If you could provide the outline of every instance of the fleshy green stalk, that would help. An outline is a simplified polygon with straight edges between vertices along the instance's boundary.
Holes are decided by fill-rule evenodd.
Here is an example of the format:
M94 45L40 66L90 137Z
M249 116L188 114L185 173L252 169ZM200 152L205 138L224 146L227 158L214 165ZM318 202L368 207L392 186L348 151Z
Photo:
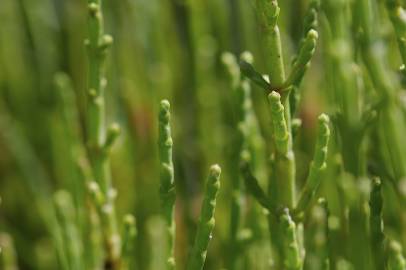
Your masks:
M277 24L279 16L280 9L276 0L257 0L256 3L257 11L261 28L263 32L264 44L264 48L267 53L267 57L269 57L269 74L272 83L275 87L282 86L285 79L284 63L283 62L282 50L280 34L278 24Z
M246 78L242 77L237 61L235 56L230 53L224 53L222 57L223 62L227 68L231 78L232 86L233 109L234 113L233 122L235 133L234 139L232 142L233 146L230 159L232 167L238 166L243 151L246 145L246 131L247 127L246 123L246 111L244 107L245 103L249 101L250 87L249 83ZM241 191L241 177L238 170L233 170L233 174L231 175L232 183L232 194L230 211L229 250L229 255L227 263L227 267L231 270L235 269L237 264L238 259L239 244L237 239L239 231L241 228L241 206L243 198L243 195ZM248 61L252 59L252 54L249 60Z
M325 198L320 198L317 202L322 211L322 216L319 222L319 226L321 227L322 232L321 232L324 237L324 241L321 243L321 252L322 252L320 260L321 260L321 269L325 270L329 270L330 268L330 261L329 254L330 256L329 243L329 227L328 223L329 215L329 211L327 201Z
M101 0L88 0L88 37L85 42L87 48L88 58L88 73L86 123L86 128L87 150L92 168L94 178L100 188L104 199L103 206L99 212L103 227L103 234L105 249L105 256L104 265L105 269L118 269L120 264L120 253L121 249L120 238L118 231L115 213L113 190L111 182L111 175L109 163L108 154L110 148L118 134L116 126L112 126L107 135L105 128L105 110L104 89L106 84L106 80L104 76L104 64L108 47L113 43L112 37L104 34L102 9Z
M168 243L167 260L167 269L174 269L175 267L174 247L175 231L174 211L175 203L175 195L174 172L172 157L172 146L173 142L171 137L170 118L170 104L166 99L160 102L159 123L159 139L158 139L160 163L160 194L163 214L167 225L167 239Z
M273 91L268 97L271 115L271 119L273 132L273 140L275 145L274 178L277 182L276 184L277 192L270 195L276 198L277 203L285 207L292 208L295 203L295 171L294 154L292 150L292 142L291 137L285 116L285 109L281 102L281 97L279 93Z
M306 37L302 43L299 52L298 56L294 63L291 71L287 79L284 84L283 88L287 88L293 85L297 85L302 79L309 65L315 51L316 46L318 38L318 34L316 30L312 29L307 32Z
M374 15L371 1L367 0L360 0L355 2L355 12L359 18L360 40L362 56L363 60L368 71L372 82L378 93L384 101L380 109L380 124L381 128L386 133L381 137L388 153L392 167L394 176L397 181L406 175L406 148L402 141L403 135L406 131L406 127L404 123L404 118L401 111L396 105L397 100L396 93L400 87L399 82L389 70L385 64L385 60L380 52L379 46L375 46L379 43L379 39L375 35L374 22Z
M386 0L386 4L390 19L392 23L397 37L399 49L400 54L404 65L406 64L406 13L405 9L401 6L400 1L396 0ZM403 67L403 71L406 76L406 70L404 66Z
M304 34L308 33L311 29L316 30L318 26L318 14L320 7L320 0L311 0L311 2L309 4L303 23L303 30Z
M306 12L303 24L302 33L303 31L303 36L299 46L299 51L298 55L300 55L305 43L308 42L310 30L317 31L318 25L318 21L320 5L320 0L312 0L309 4L308 8ZM301 94L299 90L302 80L305 74L307 67L311 64L309 59L304 67L303 72L297 72L300 76L292 83L290 101L291 114L294 115L296 112L297 108L300 98ZM290 77L291 77L295 66L297 66L297 62L298 56L296 56L292 63L292 69ZM293 138L295 137L293 133ZM294 132L294 130L291 131Z
M211 166L205 189L204 198L202 205L199 222L195 239L194 245L191 252L187 267L187 270L199 270L203 269L206 257L208 245L212 235L212 231L215 225L215 220L214 216L216 204L216 199L220 186L220 180L221 168L217 165Z
M128 214L124 217L124 227L122 239L122 248L121 253L123 258L123 262L122 269L134 269L133 261L134 253L134 242L137 235L136 223L134 215Z
M76 223L76 219L74 206L73 201L70 194L66 191L61 190L55 193L54 198L55 207L56 211L56 215L58 219L64 245L67 261L71 269L83 269L83 258L84 258L82 245L78 228Z
M283 247L284 260L283 263L286 270L298 270L302 269L302 259L300 253L296 231L296 225L290 216L287 208L282 215L280 219L281 233L282 231L284 241L282 245Z
M311 163L309 173L306 182L299 199L297 206L295 210L295 214L300 214L308 208L317 190L321 180L320 174L325 170L329 138L330 136L329 121L329 117L325 114L321 114L318 119L318 135L313 160Z
M399 243L395 241L391 241L389 245L388 264L388 270L402 270L406 269L406 260L403 255L402 252L402 247Z
M369 204L370 208L370 216L369 220L370 226L370 233L371 241L372 255L375 265L375 269L384 269L385 262L384 258L385 244L384 225L382 216L383 200L381 190L381 181L378 179L374 179L372 185L372 191L371 191Z
M102 8L100 0L89 0L88 5L88 38L85 42L88 54L88 76L87 109L87 124L86 129L88 154L92 165L94 176L105 194L110 187L111 183L107 159L101 152L105 142L105 109L104 90L106 83L104 76L104 63L108 47L112 44L112 38L108 35L104 35Z

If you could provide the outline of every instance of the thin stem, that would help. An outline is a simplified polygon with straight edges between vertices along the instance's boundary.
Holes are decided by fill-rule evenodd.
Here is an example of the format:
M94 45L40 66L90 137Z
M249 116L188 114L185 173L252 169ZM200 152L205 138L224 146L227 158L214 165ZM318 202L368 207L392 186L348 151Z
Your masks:
M404 66L406 63L406 13L405 9L401 6L400 2L396 0L386 0L386 4L390 19L394 28L396 35L398 43L399 50L403 63L403 74L406 75L406 70Z
M276 199L278 205L292 209L295 204L295 173L294 154L292 148L292 143L291 134L287 125L285 109L281 102L281 98L280 94L276 92L272 92L268 97L271 114L271 118L273 133L273 138L275 146L274 175L274 179L277 181L276 186L276 192L270 195Z
M210 169L209 175L207 181L201 210L199 222L195 239L194 245L191 252L187 267L187 270L199 270L203 269L206 257L208 244L212 236L212 231L215 225L215 220L214 216L216 204L216 199L220 186L220 178L221 170L218 165L213 165Z
M381 191L381 181L378 179L374 179L372 185L372 190L370 196L369 204L370 208L370 215L369 219L370 229L371 245L373 258L375 266L375 269L385 269L385 262L384 258L385 248L385 243L384 226L382 213L383 205L383 199Z
M134 249L135 243L134 243L137 236L136 221L134 216L130 214L128 214L124 217L123 224L124 222L124 227L122 239L122 246L121 251L123 259L123 265L122 269L134 270Z
M60 190L62 191L57 191L54 195L54 199L56 214L59 224L61 228L61 232L63 241L68 264L70 269L84 269L83 258L84 259L82 241L81 243L80 234L76 222L76 213L71 195L66 191Z
M166 99L160 102L159 123L159 136L158 140L160 163L160 193L162 210L167 227L167 235L168 247L166 265L167 263L167 269L175 269L174 245L175 233L174 208L175 206L175 194L174 171L172 159L172 148L173 142L171 137L170 116L170 104Z
M88 37L85 42L88 54L88 65L87 108L86 112L87 116L86 123L87 150L95 179L99 186L104 198L102 210L99 213L103 221L103 234L106 257L104 263L105 269L119 269L119 264L121 247L115 214L114 197L115 192L112 188L110 168L108 156L108 151L117 135L117 128L113 125L106 137L105 122L105 110L104 89L106 84L106 80L104 76L104 64L107 50L113 41L111 36L104 34L103 23L102 0L88 0Z
M310 170L306 182L299 199L297 206L295 210L295 214L300 213L306 210L309 206L317 190L321 180L321 173L326 169L326 164L328 145L330 135L329 122L329 118L326 114L321 114L318 119L319 124L318 131L318 135L314 155L313 160L310 165Z
M283 246L284 261L283 262L285 269L290 270L298 270L302 269L302 263L303 265L302 259L300 253L298 242L296 229L296 225L290 216L287 208L282 215L280 219L280 223L281 231L284 237Z

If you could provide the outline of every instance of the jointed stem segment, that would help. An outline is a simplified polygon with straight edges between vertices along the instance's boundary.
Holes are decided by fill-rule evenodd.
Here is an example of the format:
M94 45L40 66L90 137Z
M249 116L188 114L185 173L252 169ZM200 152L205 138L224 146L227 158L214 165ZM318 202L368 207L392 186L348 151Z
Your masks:
M103 19L101 0L88 0L88 39L84 42L87 48L88 58L88 84L87 89L86 128L87 150L92 169L93 175L97 184L100 189L97 201L94 202L99 204L97 207L102 222L102 226L105 249L105 260L104 265L105 269L119 269L120 265L120 260L121 244L116 222L114 202L114 191L112 187L108 154L110 148L119 133L119 128L113 124L106 136L105 123L105 112L104 89L106 82L103 69L107 50L113 41L111 36L104 34Z
M276 189L271 195L273 200L277 200L278 204L291 209L295 203L295 167L294 154L292 148L292 140L290 131L288 125L287 127L286 112L285 108L281 102L281 98L280 94L276 92L272 92L268 97L271 114L271 118L273 133L273 137L275 148L275 156L273 162L273 178L276 182Z
M166 99L160 102L159 123L159 137L158 141L160 162L160 191L162 210L167 226L167 233L168 249L166 259L167 257L167 269L175 269L175 264L174 250L175 230L174 212L175 202L175 194L174 171L172 159L172 148L173 142L171 137L170 118L170 104Z
M329 122L329 118L326 114L321 114L318 119L318 135L313 160L310 166L309 174L304 187L300 196L295 212L297 214L299 214L307 209L316 192L321 180L320 177L322 172L326 167L326 163L328 144L330 135Z
M401 55L403 63L403 68L402 70L404 75L406 75L406 70L404 65L406 64L406 11L401 5L400 1L396 0L386 0L386 4L389 14L390 19L393 25L397 37L400 55Z
M281 222L280 227L281 225L281 231L284 237L283 245L284 265L287 270L298 270L302 269L302 260L299 248L296 229L296 225L292 219L289 214L289 210L287 208L280 218Z
M220 186L220 180L221 168L217 165L213 165L210 169L209 174L206 185L197 231L194 244L188 261L187 270L199 270L203 269L204 263L206 258L207 250L208 245L211 238L213 227L214 229L215 221L214 216L216 204L216 199Z

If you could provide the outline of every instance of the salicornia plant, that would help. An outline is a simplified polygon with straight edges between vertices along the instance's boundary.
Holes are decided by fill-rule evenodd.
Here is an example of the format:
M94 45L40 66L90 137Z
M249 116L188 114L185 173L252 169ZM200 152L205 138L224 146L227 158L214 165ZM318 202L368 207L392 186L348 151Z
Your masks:
M70 0L0 0L0 269L125 270L246 270L406 270L406 146L404 139L406 130L406 2L399 0L235 0L231 1L203 0L176 1L168 0Z
M100 217L103 234L105 250L105 260L104 264L106 269L118 269L121 249L120 238L118 231L114 203L115 195L115 191L112 187L111 180L110 166L108 157L110 148L118 135L120 130L117 124L113 124L106 133L105 122L105 95L104 90L106 86L106 79L104 73L104 64L108 47L112 44L112 37L104 33L103 15L102 8L102 1L98 0L88 0L88 37L85 42L87 48L88 58L88 72L86 126L86 145L88 154L92 169L93 176L95 180L94 184L100 187L96 201Z

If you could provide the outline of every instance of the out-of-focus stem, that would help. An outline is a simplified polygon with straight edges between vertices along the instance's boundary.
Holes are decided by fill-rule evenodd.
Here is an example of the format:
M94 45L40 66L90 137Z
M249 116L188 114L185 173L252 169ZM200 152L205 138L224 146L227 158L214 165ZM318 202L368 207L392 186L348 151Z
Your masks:
M174 211L175 203L175 194L174 171L172 159L172 148L173 142L171 137L170 118L170 104L166 99L160 102L159 123L159 137L158 141L160 162L160 193L163 215L167 225L167 239L168 243L167 260L167 269L174 269L175 267L174 247L175 231Z
M371 245L373 258L376 270L385 268L385 261L384 257L385 249L385 243L384 226L382 213L383 203L383 199L381 191L381 181L378 179L374 179L372 185L372 190L370 194L369 207L370 205L370 215L369 219L370 229Z
M111 182L111 175L109 163L109 149L117 136L119 132L118 126L114 125L106 133L105 126L105 108L104 89L106 84L106 80L104 76L104 64L108 47L112 44L112 37L104 34L103 21L102 4L102 0L88 0L88 37L85 42L87 48L88 58L88 74L86 120L86 144L90 162L92 167L93 175L103 195L103 202L102 211L99 211L103 225L103 234L105 249L105 258L104 265L105 269L118 269L120 264L120 253L121 249L120 238L117 228L114 203L114 192Z

